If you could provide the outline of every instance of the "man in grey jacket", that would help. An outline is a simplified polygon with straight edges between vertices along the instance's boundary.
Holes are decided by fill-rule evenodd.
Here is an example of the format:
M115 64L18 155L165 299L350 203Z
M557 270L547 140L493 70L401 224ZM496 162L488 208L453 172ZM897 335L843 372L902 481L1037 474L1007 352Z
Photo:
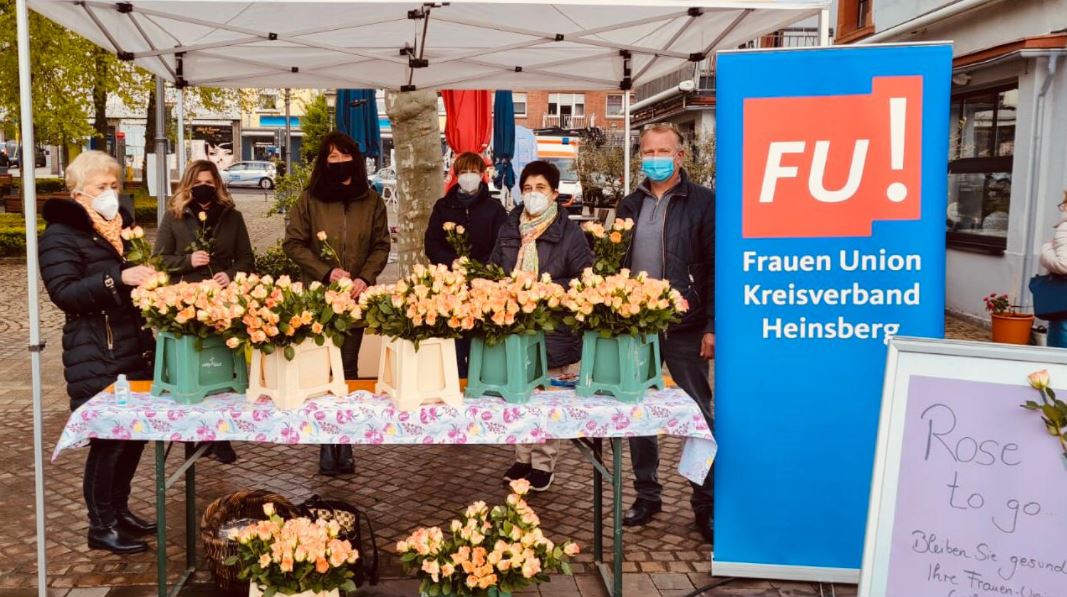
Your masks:
M646 176L639 188L621 201L617 213L618 218L631 218L635 221L634 235L625 263L633 272L644 271L651 277L666 279L688 301L689 309L681 321L660 337L661 354L674 381L696 402L710 427L712 423L712 391L709 380L709 360L714 357L714 194L712 190L691 182L683 169L684 143L681 133L670 125L654 125L641 132L642 169ZM659 459L657 437L640 437L629 440L638 498L625 515L624 525L643 526L661 509L661 487L657 474ZM697 528L708 543L712 541L712 476L710 472L703 484L693 484L692 504Z

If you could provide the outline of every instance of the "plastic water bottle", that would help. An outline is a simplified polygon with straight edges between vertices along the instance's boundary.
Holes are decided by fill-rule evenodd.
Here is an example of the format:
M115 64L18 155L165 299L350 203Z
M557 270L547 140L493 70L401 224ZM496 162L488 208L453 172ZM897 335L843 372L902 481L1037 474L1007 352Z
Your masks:
M130 384L125 374L120 374L114 386L116 404L120 406L127 406L131 392Z

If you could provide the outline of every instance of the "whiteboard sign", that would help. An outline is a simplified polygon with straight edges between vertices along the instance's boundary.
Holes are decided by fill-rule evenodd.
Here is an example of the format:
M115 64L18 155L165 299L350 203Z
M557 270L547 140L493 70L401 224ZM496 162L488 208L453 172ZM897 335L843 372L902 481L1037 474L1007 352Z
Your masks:
M890 344L859 596L864 597L984 597L1002 594L1017 597L1067 597L1067 470L1058 439L1048 434L1038 414L1020 407L1027 400L1040 401L1040 394L1028 385L1028 374L1046 368L1061 397L1067 397L1067 350L999 345L983 343L897 338Z

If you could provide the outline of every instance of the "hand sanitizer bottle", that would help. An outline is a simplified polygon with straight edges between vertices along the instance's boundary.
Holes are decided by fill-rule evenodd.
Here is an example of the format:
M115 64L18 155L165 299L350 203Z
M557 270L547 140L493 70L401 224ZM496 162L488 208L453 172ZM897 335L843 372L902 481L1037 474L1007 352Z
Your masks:
M130 384L125 374L120 374L114 386L114 390L117 406L125 406L128 404L131 392Z

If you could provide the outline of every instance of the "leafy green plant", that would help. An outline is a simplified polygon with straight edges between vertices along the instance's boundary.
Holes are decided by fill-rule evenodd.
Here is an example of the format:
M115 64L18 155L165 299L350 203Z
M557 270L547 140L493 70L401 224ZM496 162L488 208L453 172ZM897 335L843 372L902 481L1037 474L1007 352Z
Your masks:
M286 255L282 246L282 241L279 240L275 245L256 255L256 272L264 276L268 275L276 279L287 275L290 279L299 280L302 276L302 272L298 265L294 262Z
M595 258L593 268L594 272L601 275L612 275L618 273L621 269L623 260L630 244L633 233L634 221L628 218L624 220L616 219L610 228L606 229L600 224L596 222L587 222L582 227L583 231L592 237L594 254Z
M1041 403L1034 401L1027 401L1021 406L1028 410L1039 412L1048 433L1059 441L1065 462L1067 465L1067 403L1058 399L1049 384L1050 378L1047 370L1041 370L1028 375L1028 380L1031 386L1041 394Z
M471 247L467 232L464 227L453 222L445 222L442 227L446 234L446 240L459 257L453 264L453 269L461 269L466 272L468 282L478 279L495 280L502 280L508 276L500 265L483 263L470 257Z
M292 171L277 180L274 196L274 202L267 215L285 214L297 201L304 192L309 183L312 167L308 164L292 162Z

